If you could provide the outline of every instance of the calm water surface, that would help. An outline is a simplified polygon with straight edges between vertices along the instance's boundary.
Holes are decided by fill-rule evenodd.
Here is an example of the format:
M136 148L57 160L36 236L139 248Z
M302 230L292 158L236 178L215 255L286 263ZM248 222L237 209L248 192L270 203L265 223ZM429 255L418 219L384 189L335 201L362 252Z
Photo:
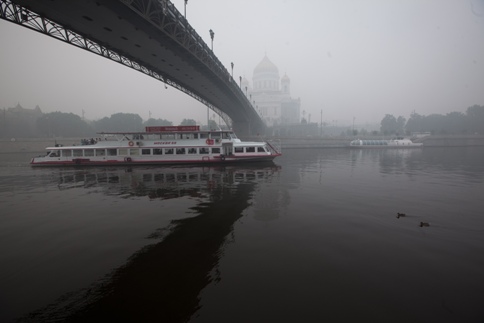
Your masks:
M349 322L360 321L385 322L484 322L484 147L452 147L409 150L348 150L344 149L286 150L283 157L270 164L223 167L93 168L82 169L64 168L33 169L28 166L29 153L0 154L0 321L50 322L55 321L219 322ZM397 212L406 213L405 217L396 218ZM430 223L429 227L420 227L421 222Z

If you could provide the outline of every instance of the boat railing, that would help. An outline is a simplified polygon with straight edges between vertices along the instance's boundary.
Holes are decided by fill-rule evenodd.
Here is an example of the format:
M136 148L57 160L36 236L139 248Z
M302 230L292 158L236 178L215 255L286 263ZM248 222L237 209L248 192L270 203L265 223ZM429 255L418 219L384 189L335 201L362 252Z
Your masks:
M267 140L265 141L270 150L271 154L281 154L282 150L282 145L280 140Z

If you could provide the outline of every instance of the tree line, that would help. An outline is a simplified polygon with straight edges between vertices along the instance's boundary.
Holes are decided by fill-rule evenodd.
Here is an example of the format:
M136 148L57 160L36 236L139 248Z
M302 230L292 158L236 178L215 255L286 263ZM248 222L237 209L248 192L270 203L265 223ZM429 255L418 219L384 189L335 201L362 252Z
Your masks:
M97 137L96 134L102 132L109 132L144 131L146 126L173 126L173 122L165 119L156 119L152 118L144 122L138 114L128 113L117 113L99 120L93 121L88 121L84 120L79 116L72 113L57 112L47 113L43 113L37 108L33 110L18 108L3 110L2 118L0 118L0 138L11 138L20 137L24 138L35 137ZM180 125L196 125L196 121L192 119L184 119Z
M34 109L25 109L19 106L14 108L4 109L0 121L0 138L27 137L95 137L98 132L110 132L143 131L146 126L173 126L173 122L165 119L150 119L144 122L138 114L128 113L119 113L94 121L87 121L72 113L57 112L47 113L42 113L38 107ZM457 112L452 112L445 115L433 114L425 116L413 112L408 120L402 116L396 117L390 114L385 115L380 124L380 135L410 135L416 132L427 132L440 135L451 134L484 134L484 106L475 105L468 108L465 113ZM184 119L180 125L196 125L196 121L192 119ZM210 129L218 128L216 122L210 119ZM356 135L358 131L354 130L352 134Z
M427 132L436 135L443 135L484 134L484 106L474 105L466 109L466 113L456 112L452 112L445 115L437 114L433 114L425 116L413 112L408 120L401 116L396 117L389 114L385 115L380 124L380 132L384 135L410 135L419 132Z

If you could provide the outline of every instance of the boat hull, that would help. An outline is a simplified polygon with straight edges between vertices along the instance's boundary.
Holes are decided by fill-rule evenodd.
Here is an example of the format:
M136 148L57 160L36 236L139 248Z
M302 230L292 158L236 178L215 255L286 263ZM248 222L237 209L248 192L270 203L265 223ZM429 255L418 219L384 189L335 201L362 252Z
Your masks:
M280 154L271 154L273 155L256 156L228 157L224 156L208 157L203 159L183 160L150 160L138 158L130 158L107 160L96 160L87 158L66 160L47 160L44 158L33 158L30 164L34 167L55 167L64 166L73 167L96 166L148 166L171 165L188 165L227 164L248 163L273 161L277 157L282 155Z
M397 146L389 146L391 145L384 146L380 146L376 145L372 146L371 145L363 146L349 146L349 148L354 149L406 149L421 148L424 146L421 144L419 145L415 145Z
M413 143L410 139L404 138L395 138L397 139L386 140L376 139L378 140L366 139L359 139L351 141L348 148L357 149L400 149L415 148L419 148L423 147L423 143Z

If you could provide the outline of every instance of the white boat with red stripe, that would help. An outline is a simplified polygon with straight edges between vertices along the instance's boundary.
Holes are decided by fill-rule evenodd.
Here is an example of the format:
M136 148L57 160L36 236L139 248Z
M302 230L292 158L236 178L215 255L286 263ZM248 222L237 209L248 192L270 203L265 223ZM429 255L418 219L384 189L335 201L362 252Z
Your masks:
M156 126L146 128L144 132L109 132L100 133L100 138L81 141L80 145L64 146L58 145L46 148L47 152L45 155L32 158L31 166L67 166L138 165L191 164L210 164L271 161L282 154L280 142L258 141L240 141L232 130L200 130L200 126Z

